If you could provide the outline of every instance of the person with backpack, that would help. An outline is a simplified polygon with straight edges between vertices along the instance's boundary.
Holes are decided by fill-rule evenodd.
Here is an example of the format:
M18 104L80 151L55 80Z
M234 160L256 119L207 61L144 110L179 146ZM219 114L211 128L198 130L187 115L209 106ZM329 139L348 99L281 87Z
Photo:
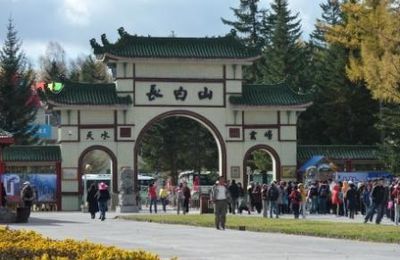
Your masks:
M318 193L319 205L319 213L322 214L326 214L327 212L327 202L329 194L329 188L326 181L324 181L320 186Z
M302 198L302 196L299 190L297 185L294 185L294 186L291 193L290 193L289 197L292 208L293 214L294 214L294 218L297 219L299 218L299 209Z
M318 192L317 183L313 182L308 192L307 197L308 200L312 202L311 203L310 214L314 214L318 213Z
M274 211L275 213L275 217L278 218L279 216L279 211L277 201L279 197L279 190L276 183L274 182L273 182L268 190L268 194L269 208L269 214L271 219Z
M108 201L111 199L110 194L108 190L108 185L103 182L101 182L98 186L98 190L96 196L97 199L100 212L100 217L101 221L104 221L106 217L106 211L108 211Z
M35 193L31 185L30 186L30 182L27 181L23 183L23 187L20 194L23 205L23 207L27 208L28 212L28 217L30 216L31 210L32 205L35 198Z

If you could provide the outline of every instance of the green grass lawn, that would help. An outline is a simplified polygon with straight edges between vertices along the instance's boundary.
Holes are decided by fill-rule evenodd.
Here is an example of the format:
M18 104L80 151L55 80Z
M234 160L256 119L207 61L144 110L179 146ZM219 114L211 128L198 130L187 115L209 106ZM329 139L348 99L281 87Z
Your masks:
M314 236L321 237L336 238L366 241L393 243L400 243L400 227L396 226L363 224L361 223L340 223L336 222L287 219L268 219L260 217L248 217L227 215L226 229L239 229L244 226L247 231L268 232ZM191 225L192 226L210 227L214 228L214 215L210 214L204 214L202 215L141 215L119 216L119 218L136 221L141 221L171 224Z

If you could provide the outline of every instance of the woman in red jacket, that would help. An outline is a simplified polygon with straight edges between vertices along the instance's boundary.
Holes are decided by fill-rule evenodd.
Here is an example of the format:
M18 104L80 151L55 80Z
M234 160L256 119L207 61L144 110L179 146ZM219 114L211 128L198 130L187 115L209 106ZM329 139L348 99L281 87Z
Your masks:
M339 216L340 209L341 203L342 205L341 194L341 189L339 184L335 184L332 191L331 199L332 205L334 212L336 211L336 215Z

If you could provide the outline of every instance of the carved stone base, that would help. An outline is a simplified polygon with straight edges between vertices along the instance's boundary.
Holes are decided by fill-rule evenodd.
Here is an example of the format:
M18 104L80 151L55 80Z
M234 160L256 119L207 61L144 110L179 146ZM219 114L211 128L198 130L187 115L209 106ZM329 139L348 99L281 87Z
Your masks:
M116 209L116 213L135 213L139 212L139 207L137 206L117 206Z

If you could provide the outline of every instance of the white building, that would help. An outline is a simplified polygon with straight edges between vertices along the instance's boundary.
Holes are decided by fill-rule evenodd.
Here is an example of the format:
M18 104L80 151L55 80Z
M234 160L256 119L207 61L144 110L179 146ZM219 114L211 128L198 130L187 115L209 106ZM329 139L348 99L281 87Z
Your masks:
M297 118L311 103L308 97L295 93L284 83L276 85L243 85L242 70L243 66L249 65L259 57L258 53L247 49L232 36L212 38L171 38L143 37L130 35L120 28L120 39L114 43L109 43L103 34L101 46L94 39L91 42L95 55L113 69L115 80L114 84L80 84L66 82L63 90L58 95L48 91L48 102L53 109L61 111L61 122L58 139L62 154L62 210L78 210L82 193L81 177L83 170L82 160L86 153L96 149L102 150L109 154L112 161L112 192L118 193L118 174L121 167L132 167L137 175L138 146L146 131L152 124L168 117L182 116L198 121L212 133L218 146L219 154L219 172L228 179L235 179L245 184L247 180L245 161L253 150L262 149L269 153L273 159L273 171L275 179L295 179L297 143Z

